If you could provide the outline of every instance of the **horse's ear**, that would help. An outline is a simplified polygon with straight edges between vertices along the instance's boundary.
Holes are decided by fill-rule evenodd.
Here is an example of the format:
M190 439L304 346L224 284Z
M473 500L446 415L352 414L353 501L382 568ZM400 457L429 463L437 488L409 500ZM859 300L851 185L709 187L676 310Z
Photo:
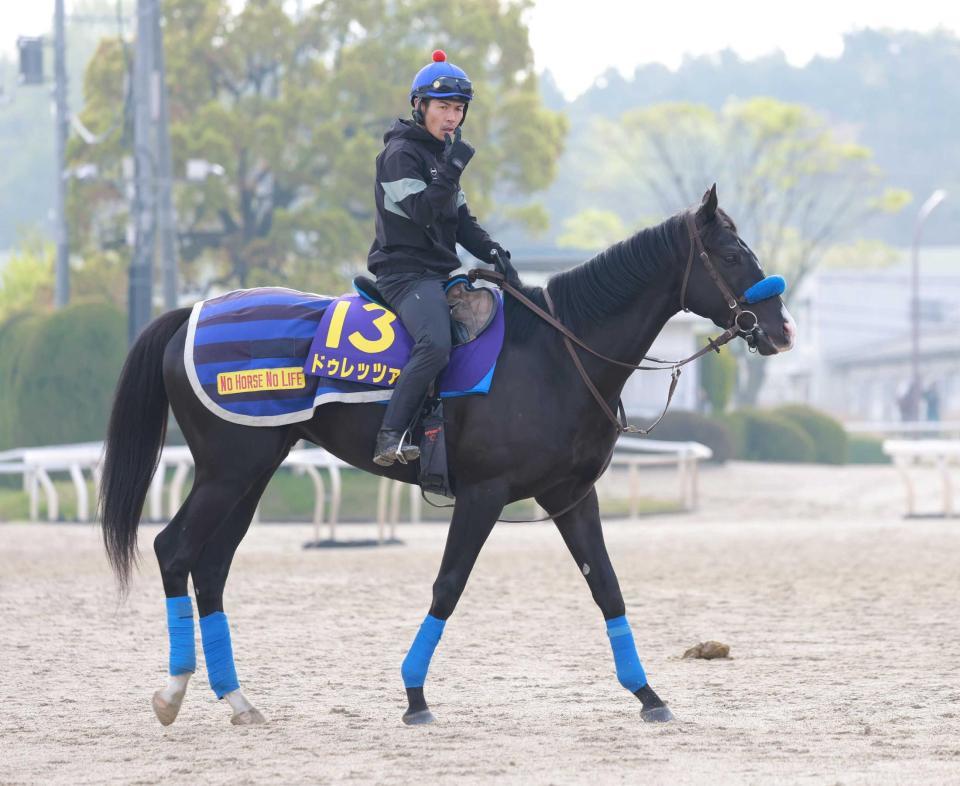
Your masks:
M717 188L715 182L708 191L704 195L702 199L701 204L697 212L704 221L708 221L714 217L718 205Z

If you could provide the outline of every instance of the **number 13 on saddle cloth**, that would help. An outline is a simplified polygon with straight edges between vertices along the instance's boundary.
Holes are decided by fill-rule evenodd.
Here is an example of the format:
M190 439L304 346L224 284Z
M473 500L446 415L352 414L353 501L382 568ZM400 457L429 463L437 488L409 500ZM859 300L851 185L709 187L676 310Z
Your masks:
M207 408L227 421L256 426L273 426L310 419L315 407L326 402L387 402L414 343L394 313L376 301L376 290L358 281L359 293L334 298L282 288L239 290L196 304L190 317L184 360L193 390ZM472 288L463 276L454 277L447 284L454 340L450 363L440 377L441 397L488 393L504 336L503 300L496 290Z

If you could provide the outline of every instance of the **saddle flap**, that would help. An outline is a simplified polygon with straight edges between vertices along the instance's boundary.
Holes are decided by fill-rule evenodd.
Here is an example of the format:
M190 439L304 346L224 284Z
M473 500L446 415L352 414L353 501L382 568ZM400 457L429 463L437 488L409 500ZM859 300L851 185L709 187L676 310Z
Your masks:
M458 344L468 343L481 334L493 321L497 308L496 297L492 290L483 287L475 288L466 280L458 279L446 289L447 302L450 308L451 318L456 325L462 326L462 330L454 328Z

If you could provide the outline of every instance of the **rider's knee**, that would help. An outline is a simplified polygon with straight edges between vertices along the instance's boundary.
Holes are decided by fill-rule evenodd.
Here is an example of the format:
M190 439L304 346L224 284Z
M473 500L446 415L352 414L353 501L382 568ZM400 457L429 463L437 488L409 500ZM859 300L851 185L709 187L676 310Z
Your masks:
M446 366L449 361L451 349L451 342L448 336L446 340L433 338L426 339L420 342L420 350L423 355L424 361L432 368L439 370Z

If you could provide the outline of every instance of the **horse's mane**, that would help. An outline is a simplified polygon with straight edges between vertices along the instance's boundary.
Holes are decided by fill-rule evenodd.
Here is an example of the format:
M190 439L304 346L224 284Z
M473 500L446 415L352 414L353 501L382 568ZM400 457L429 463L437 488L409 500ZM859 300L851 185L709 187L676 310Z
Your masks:
M554 301L559 319L575 333L630 305L643 289L658 281L662 282L671 275L677 254L677 239L684 230L683 214L678 214L654 227L641 230L629 238L617 243L580 265L551 277L547 286ZM506 335L515 342L522 343L540 325L546 325L525 306L508 296L505 303ZM546 309L542 288L525 286L521 289L531 300Z

